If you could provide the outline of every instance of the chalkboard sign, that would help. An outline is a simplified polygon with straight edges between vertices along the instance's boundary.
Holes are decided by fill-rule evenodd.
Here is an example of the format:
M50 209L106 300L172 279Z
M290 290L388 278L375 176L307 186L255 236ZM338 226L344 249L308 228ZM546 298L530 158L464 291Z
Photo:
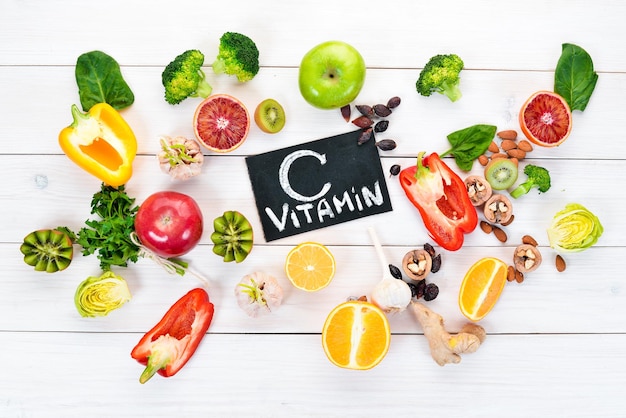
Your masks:
M265 236L267 242L363 217L390 211L392 208L377 148L373 138L361 146L356 144L362 130L347 133L268 152L246 158L249 176Z

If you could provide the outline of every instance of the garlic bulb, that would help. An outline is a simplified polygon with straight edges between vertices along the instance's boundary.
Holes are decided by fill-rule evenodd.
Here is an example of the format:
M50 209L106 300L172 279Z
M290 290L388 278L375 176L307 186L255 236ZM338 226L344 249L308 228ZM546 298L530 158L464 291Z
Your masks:
M389 313L394 312L399 312L405 309L411 301L412 297L412 293L410 288L407 283L402 280L392 277L388 267L389 265L386 260L376 233L372 226L368 230L375 247L380 263L383 269L383 279L374 288L371 295L371 301L385 312Z
M173 179L180 180L186 180L201 173L204 158L199 145L195 140L179 136L175 137L163 136L160 138L161 150L157 155L160 167L162 171L169 174Z
M402 311L411 303L412 293L410 288L407 283L402 280L391 278L385 278L375 286L372 292L371 297L372 302L375 304L385 312L389 313Z
M235 288L235 295L239 306L251 317L257 317L269 313L279 307L282 303L283 293L282 289L274 277L262 272L254 272L243 277Z

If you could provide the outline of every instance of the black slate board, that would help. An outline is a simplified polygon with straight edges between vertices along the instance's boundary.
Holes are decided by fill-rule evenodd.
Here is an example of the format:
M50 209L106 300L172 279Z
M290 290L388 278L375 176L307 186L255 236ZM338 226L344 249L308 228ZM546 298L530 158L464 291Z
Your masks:
M317 229L392 210L384 174L374 138L362 145L356 145L361 130L351 132L264 153L246 158L248 172L265 236L267 242Z

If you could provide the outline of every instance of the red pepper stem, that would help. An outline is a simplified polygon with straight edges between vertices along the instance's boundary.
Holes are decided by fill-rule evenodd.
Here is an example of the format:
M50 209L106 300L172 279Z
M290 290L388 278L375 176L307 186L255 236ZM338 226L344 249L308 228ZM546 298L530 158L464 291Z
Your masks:
M157 371L166 367L171 361L171 355L163 350L154 349L148 359L146 367L142 373L139 380L142 384L148 381Z
M417 169L415 173L415 178L418 179L429 172L431 172L429 168L423 166L422 162L425 152L419 152L417 158Z

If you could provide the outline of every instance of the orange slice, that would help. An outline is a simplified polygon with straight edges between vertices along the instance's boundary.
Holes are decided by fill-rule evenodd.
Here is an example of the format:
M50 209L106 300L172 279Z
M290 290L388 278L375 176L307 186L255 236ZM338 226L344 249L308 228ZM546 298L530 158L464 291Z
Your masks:
M236 149L244 142L248 135L250 127L250 116L246 108L243 103L234 97L226 94L216 94L208 97L199 104L194 114L193 121L194 132L197 138L203 146L212 151L222 153L230 152Z
M487 257L479 260L468 270L461 285L458 302L462 313L472 321L478 321L485 317L495 305L507 281L507 264L497 258Z
M294 286L302 290L313 292L325 288L331 281L335 272L335 261L333 255L324 245L314 242L307 242L299 244L288 253L285 264L285 271L287 276Z
M526 100L521 109L519 115L519 119L520 127L525 136L532 142L540 146L547 147L554 147L559 145L565 141L571 132L572 126L572 114L568 105L564 98L557 94L549 91L538 91L532 95Z
M382 310L372 303L363 301L349 301L339 305L332 310L325 321L322 333L322 341L324 352L332 363L343 368L358 370L364 370L371 369L382 361L388 351L391 338L390 327L387 318Z

